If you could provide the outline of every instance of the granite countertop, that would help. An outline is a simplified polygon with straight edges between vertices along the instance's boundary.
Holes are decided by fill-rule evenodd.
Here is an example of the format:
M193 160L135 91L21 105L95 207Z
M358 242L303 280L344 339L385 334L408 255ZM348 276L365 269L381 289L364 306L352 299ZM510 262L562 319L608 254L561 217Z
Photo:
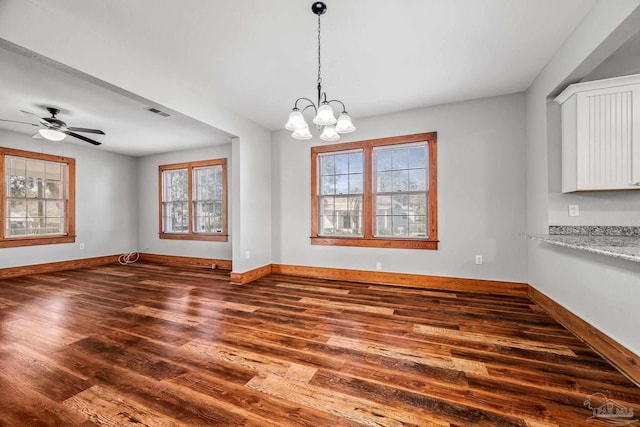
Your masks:
M542 241L549 244L575 249L635 262L640 262L640 227L596 226L573 227L559 226L550 226L549 234L544 235L540 234L527 234L522 236L530 239Z

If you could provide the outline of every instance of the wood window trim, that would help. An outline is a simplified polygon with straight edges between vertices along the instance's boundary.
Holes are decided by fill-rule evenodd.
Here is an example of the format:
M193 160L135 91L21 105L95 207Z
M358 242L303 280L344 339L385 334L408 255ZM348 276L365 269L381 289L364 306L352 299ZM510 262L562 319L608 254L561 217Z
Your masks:
M311 245L323 245L369 247L438 250L437 205L437 132L429 132L402 136L376 139L311 147L311 207L312 211L311 220ZM427 146L429 158L429 188L427 202L428 213L427 224L429 239L408 238L374 237L373 176L373 148L383 146L405 144L413 142L427 142ZM318 156L323 153L346 151L356 149L363 149L363 169L364 177L363 208L364 236L359 237L320 236L318 232L319 212L318 177Z
M74 243L76 238L75 221L75 188L76 182L75 159L68 157L32 152L23 150L0 147L0 248L5 248L53 244ZM66 233L62 235L23 237L17 237L7 238L5 234L6 232L6 204L5 193L6 189L5 178L5 160L6 156L11 156L31 159L64 163L67 165L67 197L65 209L65 227Z
M178 163L159 166L159 185L158 189L159 201L159 239L182 240L213 241L225 242L228 241L227 215L227 158ZM193 233L193 169L201 167L218 166L222 166L222 233ZM178 169L187 169L188 173L188 204L189 208L188 223L188 233L168 233L163 231L163 172L169 170L175 170Z

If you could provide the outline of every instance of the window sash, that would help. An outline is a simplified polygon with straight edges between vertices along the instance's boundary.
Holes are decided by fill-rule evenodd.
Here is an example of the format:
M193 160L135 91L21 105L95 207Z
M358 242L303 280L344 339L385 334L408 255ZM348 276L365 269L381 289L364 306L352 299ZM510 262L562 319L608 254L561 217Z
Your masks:
M414 142L403 144L397 144L373 147L372 169L373 173L373 182L372 187L374 210L373 237L383 238L428 239L429 235L426 222L429 214L428 209L429 163L427 142Z

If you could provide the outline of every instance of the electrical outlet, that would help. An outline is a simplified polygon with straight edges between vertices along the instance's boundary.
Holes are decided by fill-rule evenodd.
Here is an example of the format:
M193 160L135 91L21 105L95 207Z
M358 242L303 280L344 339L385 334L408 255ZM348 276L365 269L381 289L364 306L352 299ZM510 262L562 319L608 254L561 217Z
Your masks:
M483 259L482 255L476 255L475 258L475 264L480 265L484 264L483 263Z
M382 263L380 262L376 262L376 270L382 270Z
M79 243L79 248L80 250L84 250L85 248L85 244L83 243Z
M250 251L246 251L245 254L245 259L250 259L251 255L250 256Z
M578 217L580 214L579 209L579 205L569 205L568 208L568 215L571 217Z

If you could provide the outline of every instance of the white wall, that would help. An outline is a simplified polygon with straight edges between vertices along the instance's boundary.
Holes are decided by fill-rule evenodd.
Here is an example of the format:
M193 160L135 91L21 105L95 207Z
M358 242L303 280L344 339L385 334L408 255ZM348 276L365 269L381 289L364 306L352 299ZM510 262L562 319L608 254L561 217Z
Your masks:
M272 250L271 246L272 232L271 228L272 218L271 196L272 192L271 167L271 144L269 140L269 134L265 135L261 132L252 136L247 134L241 139L237 138L233 140L234 178L237 183L233 196L234 233L233 246L233 272L241 273L272 263Z
M7 131L0 131L0 146L76 158L76 243L0 249L0 268L54 262L118 254L134 250L137 246L136 232L137 220L137 189L135 185L137 165L134 158L102 151L91 147L73 143L36 140L24 135ZM79 249L79 243L85 243L85 250Z
M528 230L534 233L546 233L550 221L568 223L561 212L569 202L577 201L581 206L581 219L593 224L639 225L636 220L638 213L637 193L609 193L570 195L558 195L559 165L556 158L558 151L556 106L548 98L562 83L575 76L576 69L587 74L638 29L639 0L618 0L614 1L599 1L570 38L536 79L526 94L527 194ZM640 264L622 261L564 248L558 248L532 241L528 249L529 283L577 315L636 353L640 354L637 326L640 322L640 312L637 308L637 302L640 298Z
M382 262L383 271L526 282L526 242L517 235L525 232L525 192L524 94L514 94L445 105L357 120L357 131L342 140L352 141L433 131L438 131L438 217L440 246L438 250L422 250L320 246L310 244L310 146L320 140L302 141L292 139L287 131L272 132L273 230L273 263L367 270L375 270L376 261ZM484 265L475 265L475 254L484 255Z
M219 259L230 260L232 255L231 235L227 242L207 241L192 241L163 239L159 239L159 193L158 166L168 164L215 159L227 158L228 208L230 204L230 197L233 190L231 148L231 143L219 145L198 149L173 152L139 158L137 179L138 209L137 229L138 243L138 250L146 253ZM231 212L229 208L227 214L229 233L233 234Z

